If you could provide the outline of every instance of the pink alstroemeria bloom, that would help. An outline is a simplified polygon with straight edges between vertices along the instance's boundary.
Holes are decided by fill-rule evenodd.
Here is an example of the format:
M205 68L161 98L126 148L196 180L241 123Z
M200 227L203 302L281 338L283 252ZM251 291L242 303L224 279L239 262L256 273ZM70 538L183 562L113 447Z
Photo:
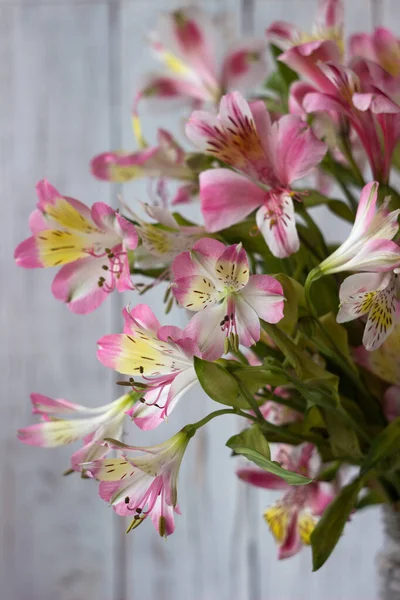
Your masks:
M318 67L318 63L330 61L341 62L343 55L344 44L343 39L343 21L344 13L342 0L319 0L317 16L311 33L304 32L292 24L279 21L273 23L266 31L269 41L282 49L283 53L279 56L279 60L286 63L292 69L307 79L313 81L317 86L327 90L330 88L329 82L325 79Z
M25 268L39 268L63 265L53 281L52 292L56 299L66 302L73 313L86 314L96 309L115 288L120 292L134 289L130 274L127 251L137 248L138 238L135 227L126 219L108 205L100 202L94 203L91 209L79 201L69 197L63 197L53 186L43 179L36 187L39 201L36 209L31 215L29 223L33 236L19 244L14 255L17 264Z
M147 386L143 396L144 403L132 409L131 414L136 424L143 429L151 429L159 425L172 411L181 397L198 381L194 368L193 356L202 356L196 342L187 330L182 330L174 326L162 326L147 305L139 304L131 310L124 308L123 315L125 323L124 333L105 336L99 340L97 356L101 363L121 373L135 378L142 377Z
M230 340L234 348L238 347L239 343L247 347L252 346L260 339L260 318L270 323L276 323L283 318L284 299L282 286L276 279L267 275L249 275L249 265L247 255L241 244L232 245L228 247L214 239L203 238L193 246L192 250L181 254L174 261L172 268L174 279L172 286L173 292L178 302L186 308L196 313L185 330L193 333L205 358L215 360L227 351L226 340Z
M132 213L133 218L137 224L137 231L140 239L143 245L149 254L165 263L170 264L176 256L185 251L191 249L194 245L205 233L204 227L198 226L180 226L174 216L165 208L146 204L144 208L148 216L155 220L156 224L143 221L138 215Z
M235 89L246 91L259 84L265 79L267 69L265 53L266 41L257 39L246 41L241 40L234 44L225 55L221 67L217 66L217 42L222 38L220 29L207 15L204 11L197 7L189 6L169 13L165 13L160 17L157 29L152 36L152 47L157 57L166 66L166 73L149 76L136 98L134 113L137 109L137 102L143 98L157 98L162 100L175 99L182 99L196 105L210 102L217 103L224 91Z
M292 182L309 174L322 159L326 151L326 145L317 139L305 122L298 116L287 114L272 124L266 107L262 101L249 104L237 91L222 97L218 116L202 111L193 112L186 128L187 135L203 152L214 156L235 169L211 169L200 174L200 189L201 205L207 231L215 232L239 222L257 208L256 222L272 253L279 258L285 257L299 250L299 239L297 234L291 188Z
M393 76L396 77L400 75L400 41L389 29L382 27L377 27L372 34L367 33L353 34L349 40L349 49L351 57L360 57L376 63Z
M163 129L158 129L158 145L130 153L122 151L112 151L99 154L91 160L91 170L94 176L104 181L125 183L130 180L147 177L156 179L158 183L158 189L162 191L162 183L168 180L184 181L183 185L178 188L171 204L187 202L196 191L196 185L194 173L186 164L185 160L187 155L171 134Z
M179 471L182 459L190 438L183 429L164 443L148 447L129 446L113 440L108 440L107 447L121 452L121 457L115 458L110 458L84 463L83 467L94 477L100 481L99 492L101 498L111 504L118 515L134 517L127 532L139 526L150 514L154 526L161 536L167 536L173 533L175 527L174 520L174 512L180 514L177 502L177 484ZM126 452L140 452L139 456L128 456Z
M339 294L340 298L340 307L337 317L337 322L344 323L362 317L367 316L363 339L363 344L367 351L376 350L392 332L395 324L396 311L399 287L396 275L392 272L359 273L346 278L341 286Z
M275 490L286 490L284 497L265 511L264 516L279 547L278 558L282 559L291 557L299 551L303 544L310 545L310 537L318 519L335 496L332 485L315 481L303 486L291 486L277 476L254 466L239 468L236 474L245 482L258 487ZM316 476L318 471L318 459L314 446L307 444L297 448L286 446L281 446L275 459L285 468L311 478Z
M397 270L400 266L400 248L395 242L391 241L398 231L398 217L400 209L389 212L387 206L389 198L376 210L379 183L371 182L364 186L362 190L355 220L353 227L348 237L342 245L319 265L315 271L315 275L325 275L344 271L375 272L383 272Z
M106 455L109 450L100 443L107 437L121 437L123 428L123 422L127 412L137 400L138 394L132 393L127 394L108 404L97 408L92 408L72 403L63 399L53 399L43 395L34 393L31 397L33 408L33 413L41 416L44 421L18 430L18 438L25 444L43 447L54 447L69 444L82 439L85 445L71 456L71 465L73 470L80 471L82 462L99 459Z

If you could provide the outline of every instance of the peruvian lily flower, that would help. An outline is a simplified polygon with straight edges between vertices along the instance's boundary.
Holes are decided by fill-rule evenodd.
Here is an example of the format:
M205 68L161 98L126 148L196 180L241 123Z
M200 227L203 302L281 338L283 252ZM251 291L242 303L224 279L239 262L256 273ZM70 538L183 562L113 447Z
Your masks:
M377 349L391 333L395 324L398 290L398 282L395 274L390 272L378 273L359 273L346 278L341 286L339 294L340 298L340 309L337 316L337 322L342 323L367 315L367 319L363 339L363 345L369 352Z
M106 455L109 450L100 443L107 437L121 437L123 428L123 422L127 412L133 405L137 399L138 394L129 393L106 405L96 408L92 408L72 403L63 399L53 399L41 394L31 394L33 413L41 416L44 421L18 430L18 438L25 444L43 447L54 447L69 444L82 439L85 444L71 456L71 465L73 470L80 471L82 462L99 459Z
M389 198L376 210L378 183L372 182L364 186L362 190L355 220L353 227L346 241L332 254L321 263L313 273L315 277L344 271L379 272L393 271L400 267L400 249L396 243L391 241L398 231L398 217L400 209L389 212L387 208Z
M186 129L188 137L204 152L214 156L235 169L211 169L200 174L201 205L207 231L214 232L239 222L257 208L256 222L272 253L279 258L285 257L299 250L299 241L296 228L292 197L294 193L289 189L292 182L309 174L322 159L326 151L326 145L318 140L304 121L296 115L286 115L271 125L269 114L263 102L256 102L249 105L239 93L234 92L222 98L218 117L203 111L193 112Z
M131 411L131 415L137 425L143 429L151 429L159 425L171 412L179 400L197 381L194 365L193 356L201 356L197 343L187 331L173 326L162 326L147 305L139 304L131 310L124 308L123 315L125 323L124 333L105 336L99 340L97 356L101 363L133 378L141 377L147 386L143 399L143 404Z
M117 458L109 458L84 463L83 467L94 477L100 481L99 492L101 498L111 504L118 515L134 517L127 532L139 526L150 514L154 526L161 536L167 536L173 533L175 527L174 520L174 512L180 514L177 502L177 484L179 471L182 459L190 438L184 429L164 443L148 447L129 446L113 440L108 440L107 447L121 452L121 456ZM139 456L128 456L127 452L140 452Z
M163 129L158 129L158 145L131 153L120 151L105 152L94 157L91 162L91 170L94 176L103 181L124 183L130 180L148 177L158 180L159 195L165 194L162 185L165 180L174 180L184 182L177 190L171 204L188 202L192 195L196 194L196 187L195 176L191 169L187 166L185 160L187 155L171 134Z
M254 486L272 490L282 490L286 492L282 499L265 511L264 517L279 547L278 558L282 559L291 557L299 551L303 544L310 545L310 537L319 516L321 516L328 505L334 499L334 493L331 485L315 481L303 486L291 486L277 476L254 466L239 468L237 472L240 479ZM284 468L311 477L315 477L318 471L316 463L317 459L315 449L310 443L299 448L281 446L276 458Z
M43 179L37 186L38 203L37 208L31 215L29 223L33 235L18 245L14 254L17 264L25 268L38 268L59 266L63 265L53 281L52 292L57 299L67 303L72 312L83 314L89 313L98 307L115 288L120 292L133 289L127 255L127 250L136 249L138 237L134 226L108 205L98 202L94 204L91 209L77 200L63 196L51 185Z
M289 23L278 21L273 23L266 31L269 41L281 48L284 52L279 56L279 60L285 63L292 69L307 79L312 81L319 87L326 89L331 88L318 67L318 63L324 63L328 61L342 62L344 45L343 36L343 4L341 0L319 0L318 10L312 33L304 32Z
M349 40L349 48L351 57L359 57L375 62L393 76L396 77L400 75L400 41L389 29L382 27L377 27L372 34L367 33L353 34Z
M137 230L140 240L147 251L153 256L168 264L179 254L192 248L197 241L204 235L205 231L204 227L198 226L183 226L179 225L175 217L166 209L162 207L145 204L144 208L148 216L149 216L157 222L155 223L144 222L136 213L131 212L133 218L137 224Z
M191 104L217 103L225 90L239 89L245 91L261 83L265 78L267 70L265 56L266 44L264 40L240 41L231 47L224 57L221 67L219 69L216 60L217 51L216 43L221 37L220 30L204 11L191 5L169 13L165 13L160 17L157 29L152 36L152 48L158 58L166 68L165 74L157 74L148 77L136 99L134 109L136 113L138 101L143 98L157 98L162 100L175 99L189 100Z
M172 266L174 281L172 285L174 295L179 303L186 308L197 313L192 319L186 329L198 340L199 346L205 358L212 360L220 357L223 353L228 351L226 339L230 341L233 347L237 349L239 343L247 347L252 346L260 339L260 318L270 323L277 323L283 316L284 299L282 286L276 279L267 275L249 275L249 265L247 255L241 244L234 245L227 247L217 240L204 238L195 244L192 250L178 256Z

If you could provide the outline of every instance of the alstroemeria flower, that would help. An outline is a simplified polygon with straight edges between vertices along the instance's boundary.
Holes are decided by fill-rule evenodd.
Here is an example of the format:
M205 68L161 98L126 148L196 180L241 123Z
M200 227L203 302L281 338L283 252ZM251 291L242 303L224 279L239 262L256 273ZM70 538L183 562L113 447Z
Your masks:
M356 57L360 57L374 62L378 64L394 77L400 76L400 41L389 29L382 27L377 27L372 34L367 33L353 34L349 40L349 48L351 56Z
M257 224L273 254L281 258L296 252L300 246L296 228L291 187L292 182L309 174L322 159L326 151L326 145L318 140L308 126L300 117L293 115L284 116L272 124L267 109L262 101L249 105L239 93L235 92L222 97L218 116L202 111L194 112L187 125L186 131L189 138L204 152L214 156L234 168L238 173L228 169L211 169L200 174L200 193L202 210L207 230L213 232L223 229L238 222L258 208L256 218Z
M166 73L148 77L137 97L134 110L136 110L137 103L141 98L178 99L188 100L191 104L196 103L218 102L224 91L235 89L246 91L262 82L266 75L267 70L265 54L266 44L264 40L239 41L226 53L221 66L216 65L217 43L221 38L220 30L204 11L197 7L189 6L160 16L156 32L152 34L152 48L158 58L166 68Z
M177 484L179 471L182 459L190 438L186 432L182 430L164 443L148 447L129 446L110 439L107 447L115 449L122 453L121 457L111 458L84 463L83 467L94 477L100 481L99 492L101 498L111 504L118 515L134 517L127 531L134 529L139 525L150 515L154 526L161 536L168 536L174 532L174 512L180 514L177 502ZM125 453L131 451L140 452L139 456L129 456Z
M398 217L400 208L389 213L386 200L377 210L376 207L379 184L374 181L364 186L362 190L355 220L353 227L348 237L342 245L319 265L315 272L325 275L344 271L377 272L393 271L400 267L400 248L395 242L391 241L398 231Z
M125 323L124 333L105 336L99 340L97 356L101 363L123 374L136 378L142 378L147 385L144 395L144 403L130 412L136 424L143 429L151 429L159 425L171 412L179 400L197 381L193 360L194 356L202 357L197 343L187 331L174 326L162 326L147 305L139 304L131 310L124 308L123 315Z
M158 133L158 145L130 153L122 151L112 151L99 154L91 160L91 170L94 176L105 181L123 183L133 179L148 177L158 180L158 188L163 182L168 179L185 182L177 190L171 204L187 202L191 195L195 194L197 190L194 172L185 164L186 153L169 132L159 128Z
M71 465L73 470L80 471L82 462L99 459L106 455L108 449L101 444L104 439L110 437L121 437L123 428L123 423L127 411L131 408L138 398L138 394L129 393L106 405L96 408L92 408L72 403L63 399L53 399L41 394L31 394L33 413L41 416L44 421L18 430L18 438L25 444L43 447L52 447L69 444L82 439L85 445L71 456Z
M19 244L14 253L17 264L25 268L39 268L63 265L53 281L52 292L57 299L67 303L72 312L83 314L89 313L98 307L115 288L120 292L134 289L130 274L127 251L137 248L138 237L134 226L108 205L100 202L94 203L91 209L77 200L63 196L51 185L43 179L36 187L39 200L36 210L32 213L29 223L33 236Z
M247 255L241 244L234 245L227 247L217 240L205 238L195 244L192 250L178 256L172 266L174 276L173 293L180 304L186 308L197 313L192 319L185 330L193 333L205 358L212 360L219 358L226 350L225 339L231 340L235 348L240 344L248 347L256 343L260 337L260 318L270 323L277 323L283 316L284 299L282 286L276 279L267 275L249 275L249 265Z
M310 537L319 516L321 516L328 505L334 499L334 493L332 485L315 481L303 486L290 486L280 478L255 466L250 466L238 469L237 474L245 482L258 487L275 490L285 490L286 492L282 499L265 511L264 517L279 547L278 558L282 559L290 557L297 553L301 548L303 544L310 545ZM281 446L276 456L276 460L286 469L300 473L311 478L318 473L316 451L310 443L298 448Z
M157 222L155 223L144 222L138 215L131 213L137 225L137 230L140 240L147 251L153 256L168 264L179 254L192 248L197 241L204 235L205 231L204 227L198 226L180 226L175 218L169 211L162 207L146 204L144 206L146 213Z
M319 0L317 16L311 33L304 32L292 24L279 21L273 23L267 28L266 33L269 40L284 51L278 58L295 71L324 89L329 89L329 84L322 75L318 67L319 62L335 61L340 62L343 56L344 43L343 38L343 4L341 0Z
M395 324L398 290L398 284L395 273L390 272L379 273L359 273L346 278L341 286L339 294L340 298L340 309L337 316L337 322L342 323L367 315L367 319L363 339L363 344L368 351L372 351L378 348L392 332Z

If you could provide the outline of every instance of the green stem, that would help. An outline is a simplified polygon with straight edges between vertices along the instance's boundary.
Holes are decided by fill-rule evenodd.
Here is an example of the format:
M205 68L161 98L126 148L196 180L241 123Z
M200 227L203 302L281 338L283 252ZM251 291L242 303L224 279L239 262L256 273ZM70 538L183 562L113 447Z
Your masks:
M350 166L352 167L354 174L357 180L357 184L361 187L365 186L365 182L362 174L353 156L352 150L347 137L346 138L342 138L342 142L341 149Z
M228 414L239 416L249 419L253 420L255 418L239 409L232 408L228 409L223 409L216 411L212 412L202 419L194 423L188 424L182 429L191 437L195 434L197 430L205 425L215 418L223 415Z

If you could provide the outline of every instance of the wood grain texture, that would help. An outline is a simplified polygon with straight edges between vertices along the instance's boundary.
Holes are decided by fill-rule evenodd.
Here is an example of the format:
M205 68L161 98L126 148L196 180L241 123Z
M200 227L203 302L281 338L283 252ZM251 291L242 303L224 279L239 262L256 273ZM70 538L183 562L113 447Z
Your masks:
M182 466L179 489L182 516L176 516L176 533L164 542L148 522L126 537L123 532L125 524L97 496L96 485L73 476L65 480L59 475L68 464L69 449L47 451L17 444L14 430L31 422L29 392L37 391L89 404L105 403L120 393L113 374L95 361L95 342L101 335L121 330L120 310L124 302L138 302L132 294L113 298L96 313L84 318L74 315L51 297L50 286L54 273L20 271L13 265L12 250L28 233L27 218L35 203L34 184L45 175L62 190L90 204L98 199L116 204L119 190L132 207L147 199L149 187L141 181L118 188L93 180L87 167L92 154L111 148L134 149L135 143L130 128L130 106L143 72L157 67L146 46L146 36L156 21L158 12L187 3L173 0L14 0L0 0L0 180L5 214L1 222L1 271L7 290L0 308L2 393L0 408L1 479L0 562L1 599L10 600L313 600L372 600L376 598L374 556L382 538L377 510L354 516L328 564L318 574L312 574L309 550L288 561L276 562L276 548L261 514L278 495L248 488L236 479L234 461L224 443L242 425L233 417L214 421L191 441ZM267 24L279 18L309 29L316 0L239 0L204 0L197 3L218 12L232 11L234 20L221 19L221 37L239 27L245 6L246 33L262 35ZM146 434L127 424L127 440L146 445L167 439L185 424L198 419L217 407L197 389L188 395L163 427ZM371 29L375 17L382 14L383 23L396 29L397 0L345 0L348 32ZM154 142L158 125L177 132L183 142L183 113L156 113L152 107L142 109L144 129L150 143ZM186 314L176 310L165 318L162 303L163 288L156 288L145 299L164 323L186 323ZM341 224L336 224L335 237L346 235ZM198 207L188 208L188 217L198 214Z
M26 446L16 442L16 428L33 422L28 393L36 391L92 405L110 401L111 375L95 359L95 344L112 315L112 305L108 303L96 313L83 319L70 313L66 307L52 298L50 285L55 273L17 269L13 263L13 248L28 235L28 217L36 202L35 183L45 175L62 191L90 203L100 199L109 200L109 190L94 180L88 170L89 159L96 150L109 143L108 102L108 15L106 6L28 7L1 8L0 35L2 82L0 121L1 139L1 181L4 216L1 221L1 268L3 279L9 281L1 305L2 342L1 346L2 398L1 408L2 534L1 548L4 553L1 597L13 600L81 600L85 598L111 599L113 585L112 558L114 550L113 519L97 496L95 484L75 476L63 478L61 473L68 466L71 449L48 450Z

